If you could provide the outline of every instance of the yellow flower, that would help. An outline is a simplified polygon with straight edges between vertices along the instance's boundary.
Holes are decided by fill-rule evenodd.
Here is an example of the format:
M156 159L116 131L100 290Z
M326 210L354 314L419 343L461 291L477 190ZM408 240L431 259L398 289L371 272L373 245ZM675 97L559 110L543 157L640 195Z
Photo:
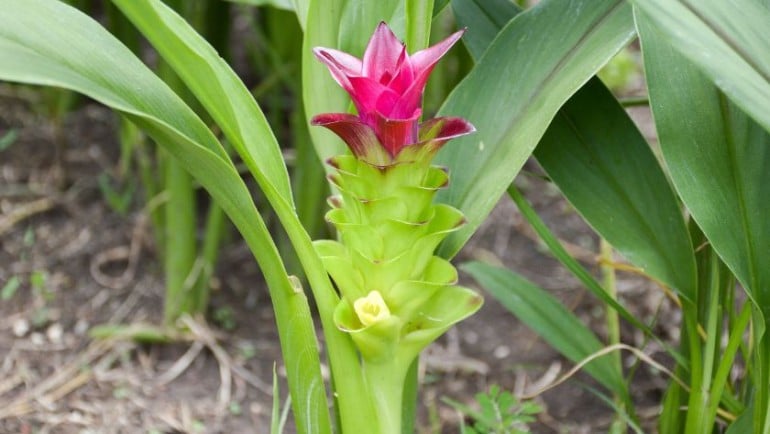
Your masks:
M366 297L362 297L354 301L354 309L359 319L364 326L369 326L386 319L390 317L390 310L378 290L373 290Z

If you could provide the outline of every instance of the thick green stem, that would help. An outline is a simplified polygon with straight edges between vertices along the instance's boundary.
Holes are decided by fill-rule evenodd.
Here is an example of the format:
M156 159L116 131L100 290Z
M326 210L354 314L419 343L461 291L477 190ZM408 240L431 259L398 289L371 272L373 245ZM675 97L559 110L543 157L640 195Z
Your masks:
M402 418L402 408L405 380L411 363L403 363L395 358L383 363L370 363L364 362L364 374L368 388L369 395L374 399L378 429L377 434L402 434L401 424ZM375 432L371 428L366 432Z
M169 198L165 208L165 262L166 296L164 310L164 323L172 326L182 313L192 313L192 301L188 294L190 287L186 282L196 260L196 222L194 193L191 176L173 159L167 159L166 164L165 183Z
M415 432L414 428L416 416L416 410L419 387L419 380L418 376L419 366L419 354L411 364L408 370L404 381L403 390L402 415L401 414L402 426L402 434L411 434Z
M370 399L361 399L367 396L358 352L350 336L337 328L333 321L333 313L339 299L319 256L316 252L308 235L303 228L293 209L284 201L276 200L272 204L276 213L287 232L305 272L316 302L326 342L334 386L336 405L339 411L343 434L366 432L376 414ZM260 182L263 188L270 188L266 183Z

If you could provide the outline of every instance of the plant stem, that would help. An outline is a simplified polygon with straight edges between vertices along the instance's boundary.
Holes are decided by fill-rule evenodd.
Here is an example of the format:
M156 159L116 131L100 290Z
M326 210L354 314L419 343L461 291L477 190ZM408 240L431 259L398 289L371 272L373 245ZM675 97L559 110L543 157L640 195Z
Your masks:
M601 271L603 279L603 287L610 297L617 300L617 292L615 271L611 264L614 263L613 256L613 248L603 237L600 241ZM617 311L608 306L605 306L605 313L609 345L615 345L620 343L620 330L619 317ZM627 424L624 418L617 414L610 429L610 433L625 433L627 430ZM622 362L620 352L616 352L610 356L615 369L622 375ZM624 408L625 398L617 395L613 397L618 408Z
M216 202L212 201L209 208L205 223L204 236L200 252L201 270L190 298L193 298L193 311L196 313L205 313L208 305L210 291L210 281L220 253L220 246L228 224L225 213L222 209Z
M690 394L689 394L687 415L685 425L685 433L699 434L705 432L699 424L702 422L700 415L705 409L701 408L703 400L701 398L702 393L703 365L701 344L701 340L698 330L698 310L696 306L688 303L683 303L683 316L684 320L683 333L687 340L689 348L690 362Z
M766 434L770 433L770 423L767 422L770 417L770 373L770 337L767 330L755 330L759 327L755 327L753 335L755 339L753 349L755 353L753 363L754 375L753 387L755 394L754 399L753 432L756 434ZM766 320L761 312L755 310L754 315L754 320L755 324Z
M404 384L410 364L402 363L397 359L392 359L382 363L364 362L364 372L369 396L373 397L376 409L376 414L378 429L377 434L402 434L401 425L402 415L401 415L404 390Z
M165 206L165 266L166 296L164 310L164 324L172 326L182 313L192 313L192 301L188 295L185 284L196 260L196 235L195 200L191 176L183 169L175 159L168 158L166 162L165 183L169 198Z
M711 424L713 424L716 417L717 409L731 370L733 366L733 362L742 340L743 335L751 317L751 313L750 302L746 302L742 308L731 328L727 345L722 355L713 380L709 398L708 415Z
M402 434L410 434L414 432L414 427L416 415L416 409L419 386L418 369L419 371L419 354L411 364L407 372L403 385L403 396L401 420L402 420Z

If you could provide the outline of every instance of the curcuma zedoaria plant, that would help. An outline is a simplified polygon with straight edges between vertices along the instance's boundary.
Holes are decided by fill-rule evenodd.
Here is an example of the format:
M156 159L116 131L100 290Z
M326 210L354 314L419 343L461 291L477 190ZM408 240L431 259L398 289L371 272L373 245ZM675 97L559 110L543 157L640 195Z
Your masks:
M328 162L336 171L329 177L339 193L328 200L331 208L326 217L338 230L340 241L320 240L314 244L342 296L333 316L337 327L350 335L360 352L367 389L375 403L380 433L400 433L400 415L404 382L407 370L420 351L454 324L475 312L482 304L482 298L472 290L457 286L457 272L452 263L433 254L439 243L464 223L463 213L447 205L433 203L434 194L449 182L447 170L430 164L434 155L450 139L474 132L473 126L462 118L440 117L420 122L423 91L430 73L436 63L462 35L462 30L434 46L411 55L384 22L379 24L361 59L329 48L315 48L315 54L329 69L334 78L350 95L358 114L319 114L311 122L330 129L345 141L352 154L333 157Z

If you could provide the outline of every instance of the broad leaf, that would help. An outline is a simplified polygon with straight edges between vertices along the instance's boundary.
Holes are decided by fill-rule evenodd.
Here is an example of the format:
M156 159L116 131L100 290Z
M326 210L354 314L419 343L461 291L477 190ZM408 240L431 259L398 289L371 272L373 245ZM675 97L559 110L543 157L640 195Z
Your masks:
M589 328L585 325L559 301L547 292L528 281L514 272L479 262L471 262L462 265L461 269L471 275L477 282L520 320L566 357L574 362L578 362L603 349L604 346ZM585 371L610 390L620 396L626 396L627 392L622 373L615 369L610 357L600 357L584 366Z
M271 202L279 200L292 204L290 183L280 148L262 112L250 92L236 74L208 43L181 17L160 1L134 0L112 0L148 39L206 109L237 151Z
M657 160L641 134L623 109L599 80L594 78L585 86L562 108L535 151L535 155L542 166L570 202L592 227L630 261L648 274L660 280L691 301L695 301L696 281L695 262L689 234L676 198Z
M727 98L698 67L676 51L662 33L650 23L646 15L638 14L637 21L641 37L651 104L663 154L675 186L681 198L717 253L736 276L767 320L770 313L770 269L767 265L770 257L770 150L770 135L730 102Z
M686 297L692 299L695 273L691 243L675 197L657 161L639 132L612 95L598 79L593 78L562 107L534 152L536 157L568 199L595 229L634 263L656 278L677 289ZM463 40L474 58L480 58L507 20L519 13L520 9L508 0L453 0L452 4L458 21L472 29ZM590 289L594 286L584 279Z
M442 256L453 256L487 216L533 150L561 105L576 91L634 35L630 6L619 0L545 0L533 8L517 16L506 25L471 72L450 95L440 111L441 115L462 116L471 121L479 131L475 134L449 142L439 153L436 162L449 168L452 177L449 187L440 193L437 200L457 207L467 216L468 224L445 241L441 248Z
M236 169L210 131L178 97L125 47L92 19L65 4L50 0L5 0L0 11L0 79L31 84L48 85L70 89L86 95L121 112L148 133L183 165L210 193L241 232L258 261L268 283L277 319L285 363L292 374L289 383L292 395L311 398L294 402L294 410L299 429L303 432L330 432L330 425L311 316L304 293L295 291L290 282L267 229Z
M736 104L767 130L770 131L770 78L770 31L770 1L763 0L700 1L694 0L631 0L643 12L648 20L656 26L679 53L684 55L698 67Z

